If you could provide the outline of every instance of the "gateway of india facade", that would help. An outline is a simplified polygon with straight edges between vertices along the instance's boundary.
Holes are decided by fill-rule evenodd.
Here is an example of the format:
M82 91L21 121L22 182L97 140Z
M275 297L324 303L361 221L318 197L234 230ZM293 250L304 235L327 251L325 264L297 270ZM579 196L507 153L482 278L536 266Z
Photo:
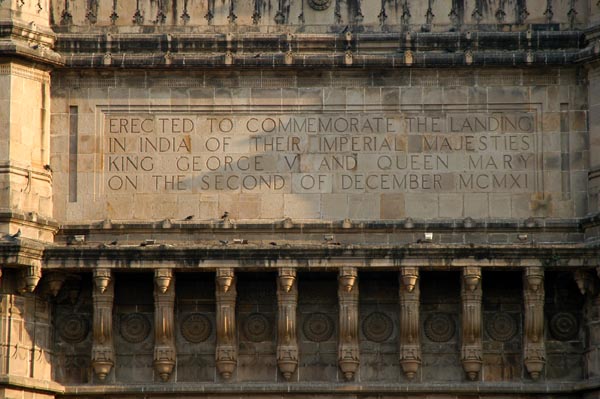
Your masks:
M12 399L166 399L177 398L356 399L597 399L600 391L600 0L0 0L0 397Z

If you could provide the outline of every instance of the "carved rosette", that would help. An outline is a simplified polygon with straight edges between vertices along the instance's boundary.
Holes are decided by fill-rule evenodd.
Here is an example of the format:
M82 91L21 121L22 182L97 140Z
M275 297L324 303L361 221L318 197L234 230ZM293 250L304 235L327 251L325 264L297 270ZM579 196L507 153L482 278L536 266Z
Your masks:
M216 324L217 341L216 346L216 367L221 376L225 379L229 379L232 375L237 363L237 345L235 327L236 326L235 319L236 283L233 268L222 268L217 270L216 279L216 301L217 305Z
M545 297L544 282L544 270L540 267L530 267L525 269L524 276L524 293L525 311L524 317L525 323L524 346L524 361L526 368L532 379L537 380L540 376L545 364L544 323L544 301Z
M358 282L357 269L353 267L345 267L340 270L338 281L339 317L339 331L338 358L339 366L346 380L353 379L358 368L359 364L358 320Z
M174 334L174 310L175 296L174 277L171 270L167 269L160 269L155 271L154 303L155 305L155 329L154 366L155 370L159 375L162 381L167 381L172 373L176 359L176 354Z
M289 268L281 268L279 272L277 288L278 306L278 324L277 361L279 369L286 380L289 380L296 369L298 364L298 348L296 332L296 313L298 298L298 294L296 280L296 270Z
M482 302L481 271L481 267L464 267L462 275L461 293L462 303L462 339L461 358L464 370L470 380L477 380L482 366L482 331L481 327L482 319Z
M96 269L94 273L93 306L94 311L93 316L93 333L92 354L91 356L93 369L100 380L104 380L114 365L114 349L112 331L114 290L114 286L112 280L112 272L108 269Z
M417 267L406 267L401 269L400 277L400 363L404 373L408 379L413 379L417 372L421 363L421 351L419 335L419 311L420 291L418 281L419 275L419 271Z

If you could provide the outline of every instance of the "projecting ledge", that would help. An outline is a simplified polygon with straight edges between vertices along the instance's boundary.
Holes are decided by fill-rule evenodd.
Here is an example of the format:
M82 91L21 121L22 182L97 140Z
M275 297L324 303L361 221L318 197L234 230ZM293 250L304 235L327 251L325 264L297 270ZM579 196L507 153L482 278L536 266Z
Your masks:
M19 376L7 375L0 375L0 387L18 389L22 389L27 391L31 391L54 394L61 394L65 393L65 387L61 384L51 381L37 379Z
M316 383L312 382L294 383L270 383L214 384L188 383L166 384L106 385L66 385L64 395L96 395L100 394L137 395L141 393L146 395L172 393L182 394L193 393L227 393L262 394L271 393L275 394L288 393L322 393L336 394L369 393L376 394L380 393L449 394L463 394L467 393L490 394L513 394L517 393L525 395L548 394L571 394L600 388L600 380L588 380L590 381L553 383L552 382L528 383L507 382L501 383L483 383L469 382L447 383L369 383L365 384L347 383Z

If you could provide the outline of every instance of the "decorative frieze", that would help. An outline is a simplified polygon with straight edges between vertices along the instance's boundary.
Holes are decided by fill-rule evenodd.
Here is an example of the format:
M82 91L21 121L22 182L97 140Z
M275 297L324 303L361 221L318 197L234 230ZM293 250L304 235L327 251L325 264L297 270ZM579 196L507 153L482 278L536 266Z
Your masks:
M545 296L544 283L544 270L540 267L530 267L525 269L524 276L524 318L525 322L524 341L524 361L526 368L532 379L537 380L540 376L545 364L546 359L545 355L544 332L544 300Z
M417 267L406 267L401 269L400 278L400 361L403 371L407 378L413 379L415 376L421 363L421 356L419 324L419 303L420 299L419 278L419 271Z
M482 365L482 340L481 333L482 311L481 305L482 299L481 276L481 267L465 267L462 274L461 287L462 309L462 336L461 359L464 370L470 380L476 380L479 376Z
M353 379L359 366L358 318L358 280L357 269L352 267L344 267L339 271L338 284L339 314L339 327L338 360L339 366L346 380Z
M217 340L216 349L216 364L219 374L225 379L231 378L237 363L237 349L235 311L236 296L237 296L235 275L233 268L222 268L217 269L216 280L216 325Z
M93 318L92 369L100 380L104 380L114 365L113 324L112 312L113 314L114 285L112 279L112 272L108 269L96 269L94 273L93 306L94 313Z
M296 279L296 270L289 268L281 268L279 272L277 288L278 305L277 356L277 361L279 369L286 380L289 380L296 369L298 365L298 348L296 332L298 295Z
M168 380L174 367L176 359L176 354L174 332L174 311L175 295L174 278L170 269L160 269L155 271L155 287L154 291L155 309L155 330L154 368L164 382Z

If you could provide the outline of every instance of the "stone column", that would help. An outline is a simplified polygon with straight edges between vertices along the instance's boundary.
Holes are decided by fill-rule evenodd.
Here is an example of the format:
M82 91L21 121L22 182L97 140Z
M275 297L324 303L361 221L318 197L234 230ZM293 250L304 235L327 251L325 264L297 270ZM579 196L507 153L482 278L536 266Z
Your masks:
M526 368L532 379L537 380L540 376L545 364L544 323L544 301L545 297L544 282L544 271L542 267L527 267L524 273L524 318L525 322L524 345L524 361Z
M279 369L286 380L289 380L296 369L298 364L298 347L296 335L296 314L298 298L298 294L296 280L296 270L289 268L281 268L279 272L277 289L278 305L278 330L277 353L277 360Z
M230 379L237 363L237 349L235 312L236 294L236 281L233 268L219 268L216 273L216 321L217 325L216 364L217 370L224 379Z
M339 329L338 358L339 366L346 380L353 379L359 366L358 318L358 282L357 269L353 267L345 267L340 270L338 280L339 316Z
M114 365L114 350L112 330L114 291L114 287L112 279L112 273L110 269L95 269L94 274L93 303L93 331L92 358L92 366L94 371L100 380L104 380Z
M481 305L482 301L481 274L481 267L464 267L462 274L461 294L462 302L462 341L461 358L464 370L470 380L476 380L479 376L482 365L482 340L481 333L482 311Z
M403 267L400 274L400 363L404 373L408 379L413 379L415 376L421 363L421 352L419 334L419 303L420 299L419 278L419 271L417 267Z
M154 303L155 301L155 329L154 368L159 375L162 381L167 381L172 373L176 359L176 353L174 333L174 314L175 292L175 284L174 277L170 269L159 269L155 271Z

